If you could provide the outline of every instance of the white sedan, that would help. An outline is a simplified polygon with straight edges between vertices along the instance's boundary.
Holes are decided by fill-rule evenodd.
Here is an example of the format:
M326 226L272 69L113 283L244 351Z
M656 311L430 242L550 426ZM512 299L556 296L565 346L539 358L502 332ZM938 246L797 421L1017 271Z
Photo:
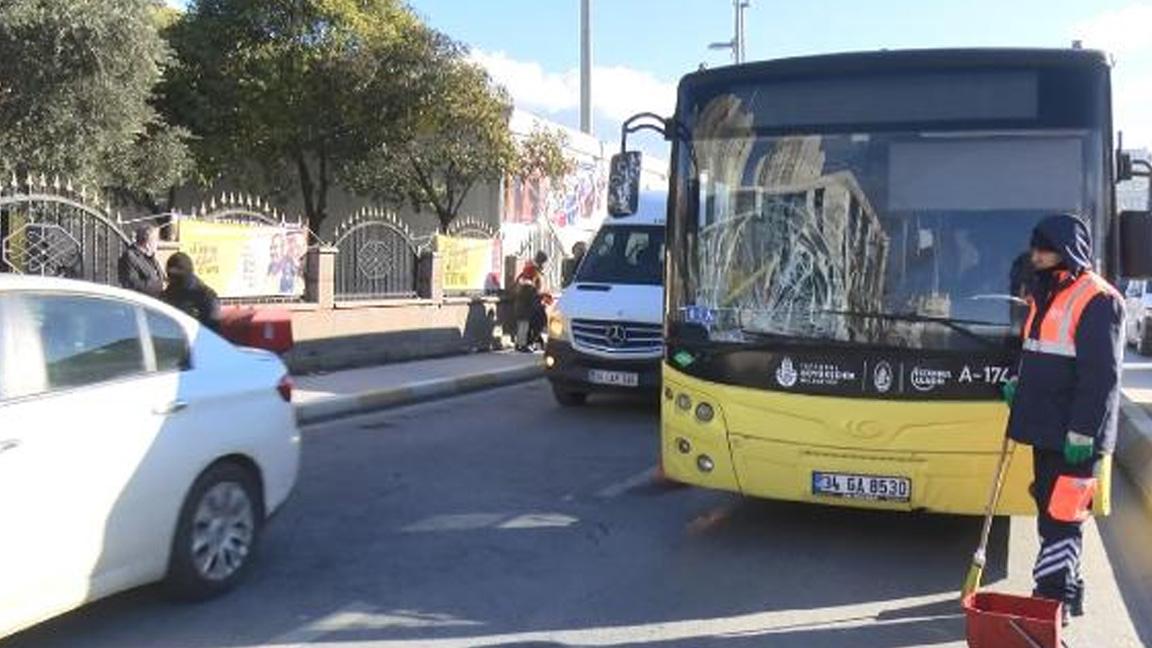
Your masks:
M282 361L268 352L236 348L178 311L142 295L88 283L0 274L0 637L115 592L162 580L180 597L203 598L229 589L250 567L266 518L286 500L295 483L299 461L299 432L290 401L292 388Z

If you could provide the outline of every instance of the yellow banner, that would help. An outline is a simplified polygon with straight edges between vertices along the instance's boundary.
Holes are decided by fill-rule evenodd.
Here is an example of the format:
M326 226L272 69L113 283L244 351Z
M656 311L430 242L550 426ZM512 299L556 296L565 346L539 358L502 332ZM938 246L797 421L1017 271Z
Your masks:
M192 257L198 277L223 297L301 296L304 290L303 271L308 242L306 232L303 228L248 225L188 220L179 222L180 249Z
M495 242L490 239L461 238L442 235L436 235L436 249L441 258L444 276L444 290L449 291L480 291L485 289L487 276L491 269Z

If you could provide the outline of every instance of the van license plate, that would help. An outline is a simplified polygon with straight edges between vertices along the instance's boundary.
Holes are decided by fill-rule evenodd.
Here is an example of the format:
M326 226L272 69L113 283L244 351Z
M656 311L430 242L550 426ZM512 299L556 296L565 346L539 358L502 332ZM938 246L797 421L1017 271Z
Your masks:
M814 495L885 501L906 502L910 501L911 489L911 480L904 477L880 476L813 471L812 476L812 491Z
M610 371L591 369L588 373L588 381L594 384L629 387L637 387L639 383L639 374L632 372Z

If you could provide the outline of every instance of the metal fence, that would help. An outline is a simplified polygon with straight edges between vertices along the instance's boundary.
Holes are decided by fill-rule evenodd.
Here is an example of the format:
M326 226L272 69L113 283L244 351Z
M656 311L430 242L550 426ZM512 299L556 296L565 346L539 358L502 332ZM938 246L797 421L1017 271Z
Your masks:
M0 186L0 270L14 273L72 278L110 284L117 283L117 267L119 257L130 242L119 214L114 215L111 206L96 192L83 187L75 189L70 182L63 183L56 177L51 182L44 176L27 176L22 180L14 178Z
M424 247L411 231L390 212L372 208L365 208L340 224L337 228L333 244L337 249L335 265L335 293L337 300L366 300L414 297L417 293L417 271L419 257Z
M547 255L548 261L543 272L543 282L546 290L558 290L562 284L563 261L568 257L568 253L551 223L544 220L537 220L531 227L522 241L516 255L520 266L533 258L537 252L542 251Z

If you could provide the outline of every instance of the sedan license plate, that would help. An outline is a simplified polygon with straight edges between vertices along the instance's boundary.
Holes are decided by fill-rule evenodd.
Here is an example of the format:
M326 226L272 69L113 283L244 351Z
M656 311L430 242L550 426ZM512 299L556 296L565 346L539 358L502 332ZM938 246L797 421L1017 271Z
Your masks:
M812 476L812 491L814 495L885 501L906 502L910 501L911 489L911 479L903 477L880 476L813 471Z
M632 372L611 371L592 369L588 373L588 379L591 383L603 385L630 387L637 387L639 383L639 374Z

